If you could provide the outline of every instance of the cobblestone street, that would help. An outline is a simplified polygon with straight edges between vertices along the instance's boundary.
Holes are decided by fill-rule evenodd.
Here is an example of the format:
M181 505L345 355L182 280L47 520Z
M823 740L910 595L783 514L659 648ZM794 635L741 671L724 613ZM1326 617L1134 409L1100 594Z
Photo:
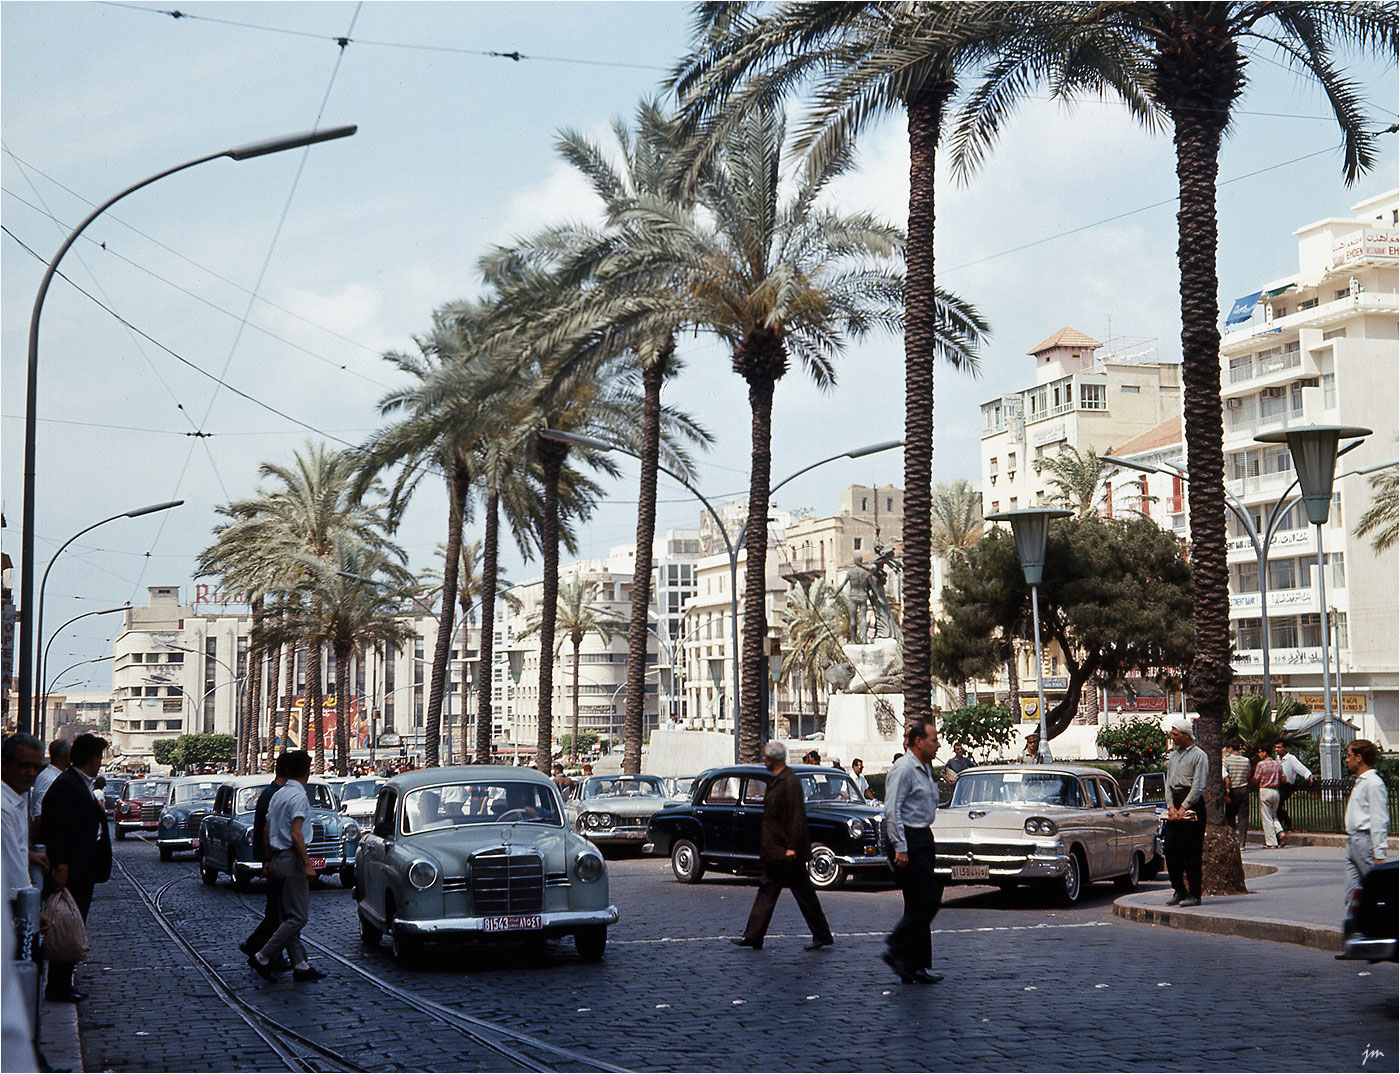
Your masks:
M122 867L98 893L92 912L93 958L79 973L92 995L81 1007L84 1062L88 1070L278 1070L289 1066L218 993L190 955L163 930L132 881L156 896L170 924L205 956L235 996L297 1034L370 1070L577 1069L584 1063L638 1070L1315 1070L1361 1070L1367 1047L1382 1051L1365 1069L1394 1069L1396 968L1335 962L1330 954L1270 943L1154 929L1113 918L1111 886L1101 885L1075 910L1046 909L1029 894L1012 897L987 889L957 888L936 921L935 968L948 976L938 987L901 986L878 959L884 932L899 914L899 893L881 886L852 887L823 897L838 943L826 952L802 952L806 936L793 902L782 901L762 952L731 948L756 889L750 881L711 875L695 887L678 884L662 859L623 859L609 863L612 897L622 914L601 964L583 964L568 941L541 946L454 949L430 955L426 968L406 969L360 943L352 896L331 881L312 892L312 958L332 975L318 984L264 983L247 969L237 947L260 913L262 890L240 895L227 884L205 887L188 857L161 865L153 847L133 840L116 849ZM1259 981L1268 980L1268 1009L1260 1008Z

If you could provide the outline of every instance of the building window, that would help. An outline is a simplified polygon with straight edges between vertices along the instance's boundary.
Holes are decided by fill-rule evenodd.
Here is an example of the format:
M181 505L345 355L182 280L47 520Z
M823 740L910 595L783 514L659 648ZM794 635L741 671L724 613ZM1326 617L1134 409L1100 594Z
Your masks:
M1097 410L1107 410L1106 393L1106 386L1101 384L1080 384L1080 405L1082 409Z
M861 502L861 511L865 513L868 509L868 500L866 497L862 497Z
M1240 650L1253 650L1262 648L1261 641L1261 619L1243 619L1236 622L1236 648Z
M1294 648L1298 647L1297 621L1293 617L1270 620L1270 649Z
M1229 379L1232 384L1241 382L1250 379L1253 373L1253 355L1244 355L1230 360L1229 367Z
M999 501L992 501L990 507L991 505L991 513L999 512L1000 508Z
M1337 588L1346 588L1346 578L1344 553L1328 553L1327 558L1332 567L1332 585Z
M1139 394L1141 389L1139 385L1129 384L1121 385L1121 391L1126 393Z
M1013 510L1013 511L1018 509L1018 497L1012 497L1009 502L1009 510Z
M853 541L854 550L859 551L862 549L862 537L855 537Z
M1271 590L1289 589L1297 587L1298 582L1297 573L1295 569L1295 560L1291 559L1273 560L1268 562L1269 584Z
M1315 613L1300 615L1299 625L1301 629L1299 633L1301 645L1305 647L1317 647L1321 645L1321 616Z
M1259 579L1257 563L1243 563L1236 566L1236 590L1240 593L1257 593L1259 588Z
M1008 462L1007 466L1009 476L1014 474L1014 473L1017 468L1017 452L1008 452L1007 458Z
M1328 409L1336 408L1337 403L1336 378L1334 373L1328 373L1321 376L1320 381L1324 396L1324 407Z

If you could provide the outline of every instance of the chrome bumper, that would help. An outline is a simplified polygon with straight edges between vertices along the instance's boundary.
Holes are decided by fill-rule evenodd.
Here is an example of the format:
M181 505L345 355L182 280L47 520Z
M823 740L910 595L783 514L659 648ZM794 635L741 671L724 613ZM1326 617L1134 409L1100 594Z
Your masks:
M472 935L490 935L494 937L529 934L524 932L486 932L484 916L471 916L413 920L396 920L395 924L409 934L427 936ZM602 910L545 912L541 914L543 931L567 932L578 928L616 924L620 913L614 905Z
M178 838L158 838L156 841L159 847L175 850L190 850L195 849L196 841L193 837L187 836L183 836Z
M935 864L935 872L947 882L958 884L992 883L1003 880L1027 881L1041 879L1054 879L1064 876L1069 866L1069 854L1061 849L1036 847L1026 857L1011 864L1003 858L977 855L974 850L973 858L943 859ZM952 879L952 867L956 865L984 866L989 874L985 879Z
M641 843L646 837L646 829L580 829L578 833L595 844L614 843L634 844Z
M888 871L892 869L891 860L882 854L875 855L863 855L858 857L847 855L833 855L834 860L847 870L876 869L883 871Z

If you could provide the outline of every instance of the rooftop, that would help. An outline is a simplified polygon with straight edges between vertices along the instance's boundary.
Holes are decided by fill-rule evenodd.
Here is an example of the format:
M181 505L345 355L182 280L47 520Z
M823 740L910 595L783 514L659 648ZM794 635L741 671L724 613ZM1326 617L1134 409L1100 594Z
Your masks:
M1026 352L1031 355L1037 355L1047 350L1058 347L1087 347L1091 349L1101 347L1102 343L1071 327L1066 326Z
M1183 439L1182 417L1178 415L1168 419L1152 429L1133 438L1118 447L1112 454L1121 457L1127 457L1181 443Z

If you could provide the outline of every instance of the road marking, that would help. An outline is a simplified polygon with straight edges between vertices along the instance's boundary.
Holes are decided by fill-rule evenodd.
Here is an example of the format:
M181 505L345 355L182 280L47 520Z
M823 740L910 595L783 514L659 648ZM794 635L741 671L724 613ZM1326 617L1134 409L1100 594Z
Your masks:
M1038 931L1106 927L1113 923L1105 921L1084 922L982 927L959 929L933 929L933 936L1001 932ZM645 939L609 940L609 945L644 945L705 943L728 939L723 936L692 936L688 937L664 937ZM857 938L886 937L887 931L867 931L863 932L835 932L834 936L842 938ZM770 940L799 939L804 938L805 934L770 934L766 938Z

